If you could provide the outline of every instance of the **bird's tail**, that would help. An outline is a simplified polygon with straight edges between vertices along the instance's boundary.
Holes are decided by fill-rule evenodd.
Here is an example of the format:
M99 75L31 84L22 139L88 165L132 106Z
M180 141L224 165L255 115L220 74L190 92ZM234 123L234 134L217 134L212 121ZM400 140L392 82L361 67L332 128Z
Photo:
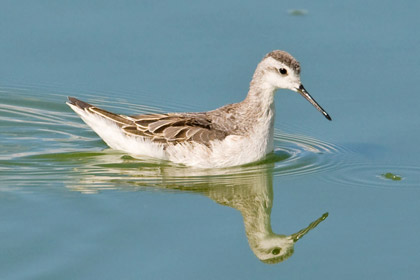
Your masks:
M119 126L132 125L133 121L129 117L122 115L117 114L101 109L90 104L73 97L68 97L68 101L67 104L79 115L86 121L84 117L87 114L92 114L106 119L113 122Z

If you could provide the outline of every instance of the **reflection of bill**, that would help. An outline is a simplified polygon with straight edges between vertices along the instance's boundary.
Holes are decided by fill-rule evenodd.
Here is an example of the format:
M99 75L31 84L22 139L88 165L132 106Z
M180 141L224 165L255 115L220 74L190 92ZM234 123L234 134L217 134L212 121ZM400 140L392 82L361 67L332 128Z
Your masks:
M107 185L114 188L149 187L194 192L205 195L220 204L234 208L241 212L243 217L246 235L251 249L260 260L266 263L278 263L288 258L294 253L294 244L327 217L328 213L324 214L305 228L291 235L276 234L271 229L271 213L273 198L272 174L273 162L245 167L239 167L228 169L219 169L207 170L186 168L170 165L153 164L139 168L128 168L124 163L120 165L116 164L107 165L107 173L101 172L94 175L90 173L82 178L78 185L70 188L89 193L95 192Z

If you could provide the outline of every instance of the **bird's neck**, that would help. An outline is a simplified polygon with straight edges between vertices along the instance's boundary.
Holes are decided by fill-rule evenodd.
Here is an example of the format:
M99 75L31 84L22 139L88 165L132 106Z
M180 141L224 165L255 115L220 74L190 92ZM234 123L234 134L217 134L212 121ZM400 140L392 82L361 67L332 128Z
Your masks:
M273 85L269 80L270 75L267 74L264 65L264 61L259 63L254 73L251 81L249 91L247 96L243 103L251 107L260 109L257 111L261 112L266 110L270 108L274 102L274 94L277 89Z
M246 98L243 102L243 106L244 104L250 112L251 110L255 115L259 115L263 114L268 110L275 107L274 106L274 93L275 92L266 90L256 91L251 91L251 89Z
M268 81L269 77L265 71L263 66L261 62L257 67L251 80L248 94L244 101L241 102L242 110L247 111L248 115L251 115L260 120L264 122L264 116L270 116L274 117L274 94L277 89ZM272 112L273 114L269 113Z
M244 121L241 125L245 126L244 130L248 131L255 144L256 145L255 150L259 152L262 156L271 152L274 147L274 139L273 141L274 129L275 110L274 101L274 94L276 89L260 83L251 83L250 90L245 100L240 103L239 111L243 114L242 118Z

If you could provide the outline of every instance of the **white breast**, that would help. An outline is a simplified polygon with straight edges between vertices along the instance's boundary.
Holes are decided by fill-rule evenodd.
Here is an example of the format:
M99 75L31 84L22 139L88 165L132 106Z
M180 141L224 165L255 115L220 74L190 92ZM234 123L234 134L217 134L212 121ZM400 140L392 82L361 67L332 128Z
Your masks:
M200 144L188 143L168 147L166 150L169 160L191 166L202 168L217 168L241 165L260 160L267 154L273 151L274 115L274 105L260 120L255 123L259 124L249 131L248 135L241 136L237 135L231 135L220 141L212 141L209 147Z

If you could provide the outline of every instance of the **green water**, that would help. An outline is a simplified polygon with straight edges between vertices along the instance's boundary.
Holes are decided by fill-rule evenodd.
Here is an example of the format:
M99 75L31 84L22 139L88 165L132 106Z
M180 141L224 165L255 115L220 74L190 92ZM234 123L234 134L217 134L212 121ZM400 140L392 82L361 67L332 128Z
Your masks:
M394 279L414 279L420 273L418 248L420 181L418 111L420 99L416 92L420 61L419 50L417 3L355 1L347 3L298 1L292 5L285 1L254 2L250 1L210 2L94 1L50 2L46 1L4 1L0 13L0 204L0 279ZM273 49L290 51L302 64L302 83L334 120L329 122L296 93L279 91L276 97L275 152L261 162L226 169L198 170L148 158L137 159L109 148L65 104L67 96L73 96L118 113L134 114L173 111L204 111L244 99L254 68L263 55ZM294 245L277 245L295 232L305 233L312 229ZM276 246L265 245L268 239Z

